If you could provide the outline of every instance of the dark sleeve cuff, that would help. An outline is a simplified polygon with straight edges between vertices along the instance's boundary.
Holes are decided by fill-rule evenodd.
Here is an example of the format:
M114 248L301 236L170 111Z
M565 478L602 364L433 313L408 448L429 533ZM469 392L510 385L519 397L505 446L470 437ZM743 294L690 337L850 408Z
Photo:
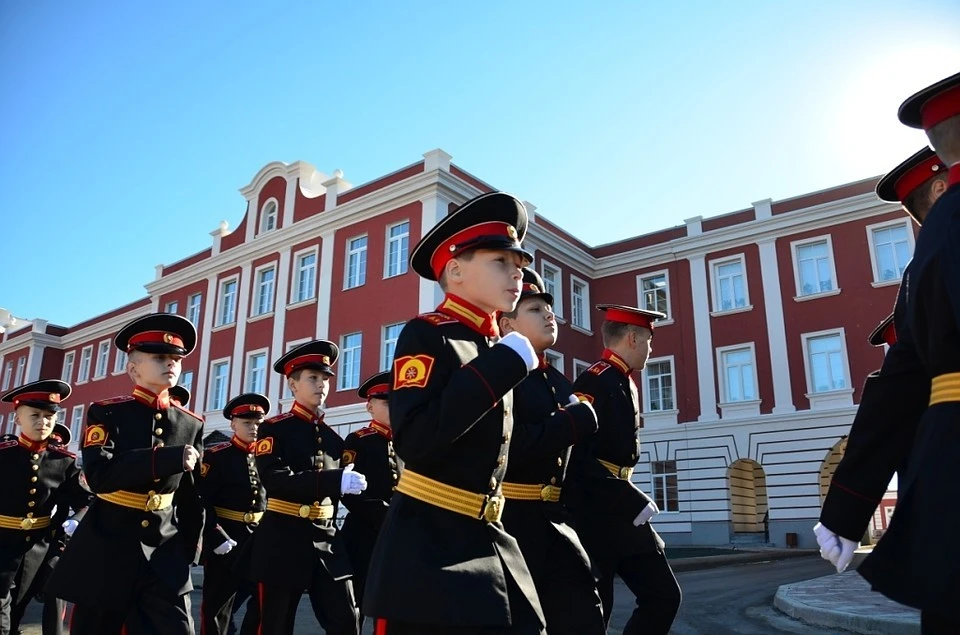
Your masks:
M820 514L820 521L826 528L847 539L859 542L863 536L870 519L876 511L879 501L873 501L839 485L835 481L831 484Z

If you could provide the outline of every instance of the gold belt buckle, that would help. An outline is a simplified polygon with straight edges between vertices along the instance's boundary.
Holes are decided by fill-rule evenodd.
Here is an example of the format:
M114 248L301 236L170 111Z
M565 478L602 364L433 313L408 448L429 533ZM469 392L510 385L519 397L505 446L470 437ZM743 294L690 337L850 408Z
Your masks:
M540 496L541 500L546 502L556 497L555 491L557 488L552 485L546 485L541 489Z
M299 517L306 519L310 517L311 509L311 505L300 505L298 512Z
M32 529L37 519L33 518L23 518L20 524L20 528L25 531Z
M487 522L500 522L503 506L503 501L502 497L496 496L490 497L489 495L485 500L482 516Z
M630 480L632 476L633 471L633 467L621 467L619 470L619 478L623 480Z
M153 494L148 496L145 506L147 511L156 511L160 508L161 504L161 496L158 494Z
M254 522L255 516L256 515L252 512L247 512L243 514L243 520L246 524L250 524Z

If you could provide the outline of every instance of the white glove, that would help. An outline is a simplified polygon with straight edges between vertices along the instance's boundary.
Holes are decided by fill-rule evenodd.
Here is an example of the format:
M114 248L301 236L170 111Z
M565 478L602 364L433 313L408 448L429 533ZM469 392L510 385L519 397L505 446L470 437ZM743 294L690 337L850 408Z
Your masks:
M68 537L72 537L79 523L77 520L69 519L62 523L62 526L65 533Z
M528 372L533 370L539 366L539 360L533 347L527 337L516 331L512 331L503 337L498 343L507 346L521 357L526 365Z
M633 524L638 527L648 522L652 518L661 512L655 503L652 500L638 515L634 520Z
M224 555L230 552L237 544L237 542L231 539L227 539L226 541L216 548L214 550L214 554L219 555Z
M822 558L830 562L836 567L838 573L843 572L849 566L859 543L839 536L818 522L813 530L816 536Z
M354 471L354 464L351 464L343 469L341 481L341 493L351 495L359 494L367 488L367 481L363 474Z

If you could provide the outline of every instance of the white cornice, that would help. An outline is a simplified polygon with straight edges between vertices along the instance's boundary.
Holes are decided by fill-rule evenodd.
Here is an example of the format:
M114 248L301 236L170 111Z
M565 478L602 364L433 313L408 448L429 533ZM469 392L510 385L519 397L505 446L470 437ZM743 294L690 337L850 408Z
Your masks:
M68 348L82 342L115 334L125 324L138 317L151 313L152 308L149 304L119 314L110 318L96 322L77 331L73 331L57 338L61 347Z
M328 179L326 175L317 171L313 165L303 161L298 161L288 164L277 161L273 161L262 167L248 184L238 189L248 202L258 194L264 185L275 177L282 177L286 180L295 179L300 181L304 195L310 197L316 197L324 193L323 188L319 184Z
M534 223L528 226L528 231L525 241L530 241L529 246L542 249L550 256L552 260L557 260L571 268L584 274L591 278L595 278L597 259L570 241L542 226Z

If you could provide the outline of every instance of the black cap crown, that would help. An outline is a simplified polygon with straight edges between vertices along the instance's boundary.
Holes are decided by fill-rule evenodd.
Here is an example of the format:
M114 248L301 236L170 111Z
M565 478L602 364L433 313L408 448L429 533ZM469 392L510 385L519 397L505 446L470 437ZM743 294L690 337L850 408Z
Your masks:
M307 368L317 370L330 375L334 375L333 366L336 362L339 355L339 349L337 345L327 340L315 340L296 347L277 360L273 367L276 372L288 376L297 370Z
M58 380L41 380L25 384L4 394L0 399L1 401L13 404L15 408L24 405L55 412L59 407L61 402L65 400L71 394L71 387L65 382Z
M376 374L370 377L362 383L357 392L358 396L362 399L377 398L387 399L389 392L392 379L392 374L389 370Z
M554 302L553 294L548 293L542 278L533 268L525 267L523 271L522 286L520 296L521 301L528 298L540 297L544 299L548 304L552 306Z
M259 393L244 393L230 400L226 405L222 413L226 419L231 419L235 417L242 418L258 419L264 417L270 410L271 404L269 398Z
M191 398L191 391L184 386L178 385L168 389L168 396L173 400L178 402L183 408L187 407Z
M158 354L168 354L186 356L194 349L197 337L196 329L190 321L178 315L165 313L154 313L136 319L127 324L119 331L114 340L116 347L126 352L139 351Z

